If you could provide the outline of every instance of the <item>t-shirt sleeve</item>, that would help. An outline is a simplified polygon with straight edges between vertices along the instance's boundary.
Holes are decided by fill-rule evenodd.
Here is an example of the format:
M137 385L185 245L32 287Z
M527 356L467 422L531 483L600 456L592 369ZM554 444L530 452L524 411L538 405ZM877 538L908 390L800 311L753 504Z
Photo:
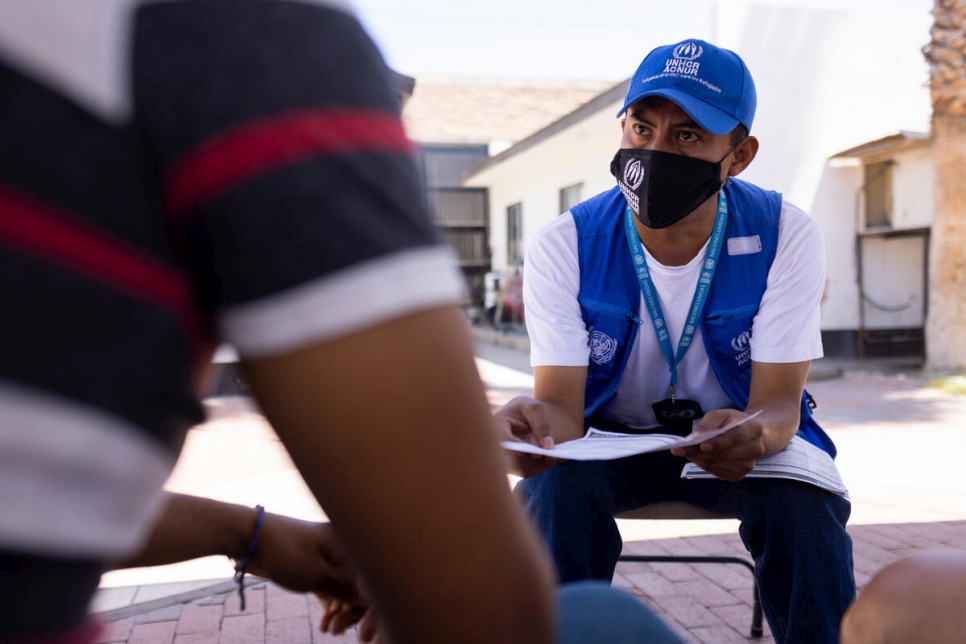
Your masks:
M401 123L399 102L390 85L391 72L355 17L333 2L157 3L140 8L136 20L132 69L137 127L148 148L144 155L160 182L159 195L169 236L191 274L199 300L225 341L235 346L243 357L272 354L341 335L425 307L462 301L465 285L451 250L440 243L428 213L410 142Z
M565 213L539 230L528 246L524 269L523 289L525 317L531 345L531 366L587 366L589 358L588 334L578 305L579 281L579 266L577 258L577 239L576 228L572 215Z
M786 202L783 206L780 219L778 247L758 313L753 321L751 345L752 359L757 362L786 363L813 360L823 356L821 336L821 303L825 287L825 254L822 233L817 221L799 208Z

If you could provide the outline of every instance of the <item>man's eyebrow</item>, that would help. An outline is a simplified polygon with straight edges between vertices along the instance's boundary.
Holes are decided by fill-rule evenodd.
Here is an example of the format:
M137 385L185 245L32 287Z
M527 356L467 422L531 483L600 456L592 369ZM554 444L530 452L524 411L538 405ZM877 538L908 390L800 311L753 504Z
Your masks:
M690 118L686 118L686 119L671 125L675 128L703 129L697 122ZM647 125L653 125L654 123L646 118L642 112L644 110L631 110L628 116Z

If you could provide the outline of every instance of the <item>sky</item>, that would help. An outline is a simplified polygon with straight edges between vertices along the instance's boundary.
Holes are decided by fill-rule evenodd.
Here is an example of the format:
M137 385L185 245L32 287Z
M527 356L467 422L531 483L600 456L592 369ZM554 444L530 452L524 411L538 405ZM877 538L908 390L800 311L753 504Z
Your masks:
M468 0L351 0L359 17L393 69L408 76L441 75L619 81L629 77L648 51L656 46L690 38L711 38L713 8L719 0ZM793 6L832 10L892 12L928 15L933 0L756 0L758 5Z

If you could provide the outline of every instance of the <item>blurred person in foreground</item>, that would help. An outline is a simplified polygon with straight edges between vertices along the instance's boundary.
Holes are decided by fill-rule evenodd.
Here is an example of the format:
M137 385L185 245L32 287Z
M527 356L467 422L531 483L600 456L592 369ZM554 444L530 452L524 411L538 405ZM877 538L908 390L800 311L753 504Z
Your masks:
M748 67L736 53L696 39L656 48L647 55L631 79L619 117L621 138L610 168L618 185L576 206L538 231L528 246L524 269L524 306L534 369L534 396L511 400L496 416L501 437L550 446L581 437L589 427L625 433L686 434L723 427L759 411L759 415L697 446L606 461L561 461L525 455L516 458L516 470L525 477L517 487L545 537L562 580L611 579L623 544L613 516L663 500L680 500L741 520L740 537L754 558L764 613L777 643L836 642L840 618L855 595L851 540L845 528L851 507L847 499L807 483L785 479L748 477L759 459L781 452L796 435L834 457L835 446L813 418L805 385L810 361L822 355L819 306L824 284L824 247L818 222L774 192L736 178L755 160L760 142L750 134L757 105L756 87ZM710 479L681 479L687 460L714 476Z
M546 642L581 635L581 624L603 623L599 641L627 641L643 629L661 641L675 641L637 600L599 587L577 587L554 596L552 568L508 487L460 303L464 285L450 251L436 242L385 65L345 3L271 0L136 2L10 0L0 5L0 281L4 304L0 330L0 641L80 644L96 639L97 627L85 614L103 568L140 550L152 525L164 526L171 516L160 493L190 427L203 419L197 382L217 342L233 344L253 394L332 523L334 559L349 558L359 579L335 576L332 598L351 602L363 586L379 616L378 637L393 642ZM192 545L192 526L176 522L174 537ZM568 609L568 603L596 608L596 615Z
M912 642L935 644L958 644L966 640L966 553L959 551L936 551L912 555L891 563L875 574L846 613L841 626L841 644L904 644Z

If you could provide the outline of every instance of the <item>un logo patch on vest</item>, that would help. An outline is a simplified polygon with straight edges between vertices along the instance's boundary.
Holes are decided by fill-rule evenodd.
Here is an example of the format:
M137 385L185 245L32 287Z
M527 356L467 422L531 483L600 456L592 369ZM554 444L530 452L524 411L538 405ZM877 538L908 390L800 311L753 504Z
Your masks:
M590 357L593 362L603 365L611 361L615 357L618 344L616 339L612 338L597 330L593 330L590 335L589 341L590 351Z

